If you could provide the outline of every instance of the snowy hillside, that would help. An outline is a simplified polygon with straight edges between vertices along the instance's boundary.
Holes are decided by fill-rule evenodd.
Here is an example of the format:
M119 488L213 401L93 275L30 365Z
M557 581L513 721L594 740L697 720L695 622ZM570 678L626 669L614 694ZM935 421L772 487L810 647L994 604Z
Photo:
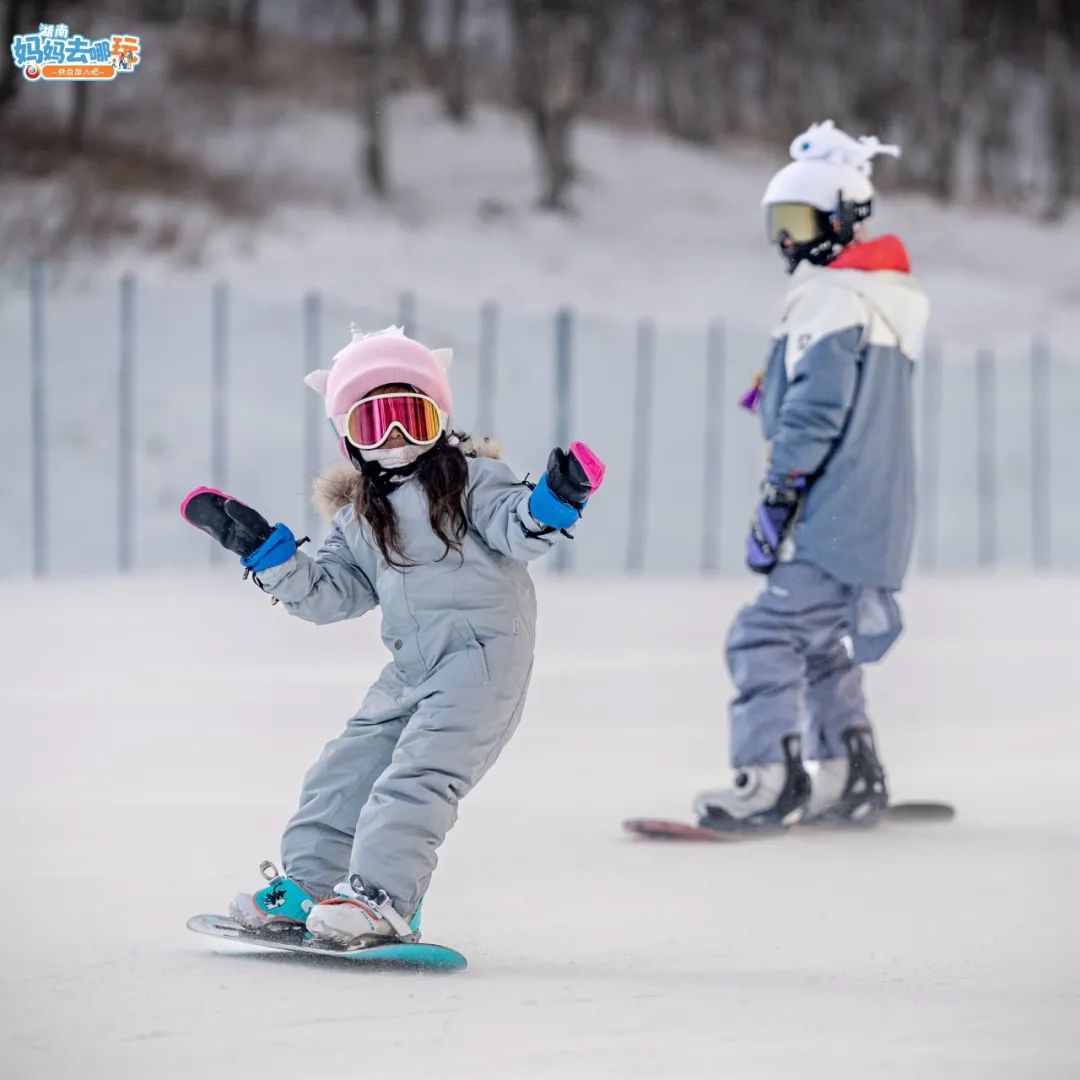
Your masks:
M1080 760L1072 670L1080 645L1077 580L1013 578L917 581L907 593L908 633L886 665L868 676L883 755L896 796L951 798L960 808L956 824L851 835L801 835L740 846L654 847L620 835L619 819L634 813L684 814L694 789L721 781L725 771L723 632L754 582L543 582L537 670L523 726L494 770L465 804L428 898L425 935L466 952L470 971L450 978L383 975L297 963L278 955L222 954L183 928L188 914L223 907L234 890L256 883L258 860L272 855L304 769L342 724L385 659L373 619L318 629L288 618L232 572L91 582L0 583L2 807L9 891L17 907L0 947L0 1073L25 1080L44 1078L427 1077L744 1077L759 1080L848 1076L1065 1080L1080 1069L1075 1023L1080 963L1075 923L1080 822L1073 786Z
M68 268L74 279L96 280L128 268L173 280L176 265L199 261L193 273L202 282L222 277L292 305L307 288L318 287L349 305L390 306L404 289L440 305L475 305L492 298L515 310L546 311L566 302L585 312L631 320L644 316L698 325L716 316L755 331L770 328L785 280L781 261L764 243L759 201L768 177L787 160L786 144L767 149L736 143L717 149L698 148L660 135L583 120L577 129L574 148L582 179L574 191L575 216L554 216L536 210L536 180L528 131L520 114L482 105L466 128L448 123L434 98L420 93L394 98L387 104L393 198L384 204L363 193L356 169L359 135L355 116L344 108L311 107L268 90L235 98L227 109L183 84L168 86L171 149L195 172L223 185L239 181L244 199L273 208L268 219L219 214L198 200L124 195L115 210L123 221L107 258L93 248ZM1049 228L1001 211L985 211L884 192L874 228L901 233L933 301L932 334L960 346L989 345L1024 356L1033 332L1071 343L1080 330L1080 212ZM35 220L46 234L71 211L74 193L59 181L6 182L3 221L18 236ZM34 98L42 113L63 103ZM180 237L174 249L161 248L167 236ZM153 96L148 71L140 92ZM158 132L156 109L149 129Z

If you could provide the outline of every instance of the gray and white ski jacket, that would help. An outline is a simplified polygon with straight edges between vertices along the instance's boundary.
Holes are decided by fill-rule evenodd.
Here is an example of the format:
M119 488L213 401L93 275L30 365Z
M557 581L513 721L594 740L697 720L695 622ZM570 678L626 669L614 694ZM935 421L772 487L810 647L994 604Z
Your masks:
M466 504L469 528L462 542L462 554L444 554L444 546L430 527L426 497L418 483L407 479L391 495L406 559L417 564L404 570L386 564L366 522L357 518L350 502L361 475L344 466L331 477L328 509L335 510L329 535L313 556L300 551L281 566L259 573L260 586L278 599L290 613L319 624L356 617L378 606L382 609L382 636L399 674L413 686L435 675L452 680L459 670L470 683L479 675L487 679L485 653L501 639L523 636L530 646L535 637L536 597L525 563L550 551L560 534L534 535L541 527L527 514L530 491L501 459L470 457Z
M915 478L912 406L913 370L922 352L929 305L918 281L904 270L818 267L804 263L798 268L784 301L782 318L773 338L762 388L761 413L765 437L770 441L769 468L771 472L807 474L809 485L790 543L781 558L810 562L844 584L892 590L900 589L910 558L915 522ZM886 254L896 251L895 265L906 268L906 254L896 238L886 237L859 248L885 247Z

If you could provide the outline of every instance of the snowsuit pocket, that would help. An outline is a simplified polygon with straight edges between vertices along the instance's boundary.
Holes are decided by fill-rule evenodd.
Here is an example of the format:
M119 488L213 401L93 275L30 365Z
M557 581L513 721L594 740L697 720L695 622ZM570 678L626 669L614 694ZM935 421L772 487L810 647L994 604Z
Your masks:
M455 630L464 647L469 660L474 681L478 685L488 684L491 680L484 646L479 642L471 625L467 620L461 619L454 622Z

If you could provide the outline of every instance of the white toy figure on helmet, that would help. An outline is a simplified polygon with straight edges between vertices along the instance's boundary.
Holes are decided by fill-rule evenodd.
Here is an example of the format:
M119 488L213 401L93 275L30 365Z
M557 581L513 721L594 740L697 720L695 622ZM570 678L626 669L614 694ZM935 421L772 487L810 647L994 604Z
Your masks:
M817 265L827 265L853 240L860 223L870 216L874 191L871 181L872 158L881 154L900 157L899 146L881 144L876 137L853 138L836 128L830 119L812 126L793 141L790 147L792 162L780 170L770 182L762 199L769 242L778 245L788 261L791 273L803 259Z

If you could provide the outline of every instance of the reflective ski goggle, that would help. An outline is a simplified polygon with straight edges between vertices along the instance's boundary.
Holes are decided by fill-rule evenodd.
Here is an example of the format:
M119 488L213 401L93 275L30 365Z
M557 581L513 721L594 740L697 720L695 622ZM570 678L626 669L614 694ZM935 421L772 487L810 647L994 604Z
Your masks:
M435 442L443 432L443 420L437 405L433 400L419 393L396 393L370 397L361 400L351 407L338 431L353 445L360 450L372 450L378 448L389 436L395 426L409 442L418 445L428 445Z
M778 203L766 206L766 227L769 244L777 244L787 239L796 244L807 244L827 234L829 230L828 215L814 207L806 204Z

